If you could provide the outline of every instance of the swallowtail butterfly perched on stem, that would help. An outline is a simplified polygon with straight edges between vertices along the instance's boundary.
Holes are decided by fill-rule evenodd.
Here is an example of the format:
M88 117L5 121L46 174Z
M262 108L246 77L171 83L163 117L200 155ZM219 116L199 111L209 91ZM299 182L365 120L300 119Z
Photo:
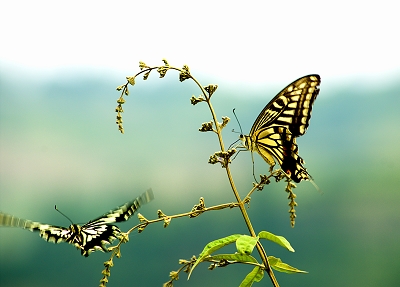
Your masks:
M265 161L273 168L276 159L283 171L290 176L292 180L298 183L302 180L308 180L312 179L311 177L303 166L304 162L298 153L298 147L295 139L305 133L310 121L312 106L319 92L320 76L313 74L301 78L295 81L286 87L271 100L261 112L254 123L249 134L250 135L239 135L246 149L258 152Z
M75 246L81 250L81 254L86 257L92 252L96 250L100 250L104 252L108 252L106 245L111 243L115 239L119 237L121 233L120 229L111 223L126 221L144 204L149 202L154 198L152 190L149 189L139 197L115 209L110 211L95 219L81 226L77 224L72 224L67 228L49 225L22 219L0 212L0 226L20 227L32 231L39 231L41 237L46 241L55 243L66 242Z

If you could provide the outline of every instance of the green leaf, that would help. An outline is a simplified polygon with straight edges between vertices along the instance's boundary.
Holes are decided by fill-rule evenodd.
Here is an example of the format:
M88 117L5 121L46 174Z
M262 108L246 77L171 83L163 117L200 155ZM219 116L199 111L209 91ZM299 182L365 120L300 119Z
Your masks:
M239 262L245 263L250 262L254 263L258 263L256 259L252 256L244 254L234 253L236 254L219 254L207 257L207 260L216 260L218 261L223 260Z
M239 253L242 254L247 254L247 255L251 254L254 248L258 241L258 237L252 237L247 235L243 235L239 237L236 242L236 247Z
M201 262L202 262L204 258L208 256L217 250L236 241L241 235L239 234L235 234L227 237L221 238L213 241L207 244L201 253L193 266L190 271L188 277L188 281L190 277L192 272L197 265Z
M241 283L239 287L251 287L254 282L259 282L263 279L264 275L264 273L262 269L258 266L256 266L245 278Z
M254 280L255 282L259 282L263 279L264 275L264 273L263 268L262 270L259 266L259 270Z
M282 236L278 236L266 231L262 231L258 234L259 238L267 239L280 245L288 250L292 252L296 252L295 251L287 240Z
M273 256L268 256L268 261L270 265L273 269L277 271L286 273L290 274L301 273L308 273L307 271L303 271L291 266L287 264L282 262L280 258L277 258Z

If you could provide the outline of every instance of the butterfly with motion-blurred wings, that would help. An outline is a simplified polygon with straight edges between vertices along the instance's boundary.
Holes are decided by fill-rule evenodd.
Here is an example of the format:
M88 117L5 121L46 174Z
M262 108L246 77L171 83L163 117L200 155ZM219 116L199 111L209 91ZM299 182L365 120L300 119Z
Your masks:
M284 172L294 181L298 183L302 180L312 180L312 178L303 166L304 162L298 153L298 146L295 139L305 133L310 121L312 106L319 92L320 75L312 74L301 78L295 81L286 87L271 100L261 112L254 123L250 131L249 135L240 134L240 139L244 143L240 146L248 150L258 152L261 156L271 167L271 171L275 164L275 158Z
M49 225L22 219L0 212L0 226L20 227L32 231L39 231L41 237L46 241L55 243L66 242L71 244L81 250L81 254L86 257L92 252L96 250L100 250L104 252L108 252L106 245L111 244L114 239L120 237L121 231L117 226L110 224L116 222L120 222L128 220L142 205L149 202L154 199L153 193L150 188L140 196L135 199L124 204L81 226L77 224L72 224L67 228Z

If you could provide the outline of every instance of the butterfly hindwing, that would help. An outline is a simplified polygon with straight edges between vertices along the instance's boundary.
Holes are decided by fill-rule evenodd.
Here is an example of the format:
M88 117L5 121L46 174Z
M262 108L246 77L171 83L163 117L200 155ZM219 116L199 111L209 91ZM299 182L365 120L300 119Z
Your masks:
M69 243L75 245L79 249L81 249L81 254L86 257L92 252L96 250L100 250L104 252L108 252L106 245L111 243L121 234L121 230L117 226L109 224L99 224L91 226L86 224L81 227L76 225L73 227L81 230L78 232L74 232L75 236L70 238ZM72 226L69 227L72 228Z
M296 138L304 134L309 125L311 114L312 106L319 92L320 76L315 74L303 77L295 81L286 87L271 100L261 112L254 123L248 136L241 136L246 148L252 151L257 151L270 166L275 166L275 159L287 174L296 182L310 179L311 177L303 166L304 162L302 158L298 155L298 147L296 142Z

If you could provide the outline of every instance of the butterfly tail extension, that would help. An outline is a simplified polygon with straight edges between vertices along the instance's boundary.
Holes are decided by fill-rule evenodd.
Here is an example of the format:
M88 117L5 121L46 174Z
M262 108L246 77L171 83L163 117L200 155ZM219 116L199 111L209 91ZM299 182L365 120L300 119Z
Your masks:
M282 158L284 159L280 163L281 167L285 172L285 173L289 175L292 180L298 183L302 180L312 180L311 176L304 167L305 161L298 155L299 151L298 146L296 143L296 138L291 135L289 131L283 132L283 144L282 142L283 151Z
M313 180L311 176L303 166L304 162L298 155L293 155L295 156L285 157L282 165L282 167L281 165L283 171L290 176L291 179L297 183L299 183L303 180L308 180L306 181Z

